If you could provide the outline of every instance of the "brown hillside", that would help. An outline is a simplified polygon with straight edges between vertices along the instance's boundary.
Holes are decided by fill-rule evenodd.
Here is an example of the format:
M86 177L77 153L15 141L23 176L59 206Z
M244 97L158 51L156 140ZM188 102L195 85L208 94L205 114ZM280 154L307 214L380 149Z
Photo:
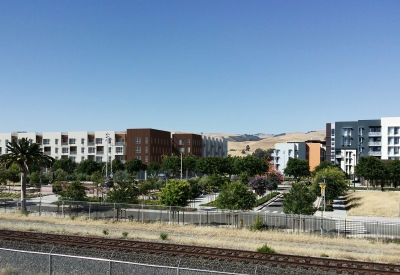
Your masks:
M276 143L297 142L303 142L307 140L325 140L325 130L319 130L319 131L308 133L302 133L298 132L294 133L289 133L285 135L281 136L273 137L267 137L259 141L235 142L228 142L228 153L232 156L245 156L240 152L245 149L248 144L250 147L250 151L247 153L251 154L258 148L265 150L272 148L273 149ZM231 134L212 134L212 136L219 137L227 137ZM230 151L233 149L234 151Z

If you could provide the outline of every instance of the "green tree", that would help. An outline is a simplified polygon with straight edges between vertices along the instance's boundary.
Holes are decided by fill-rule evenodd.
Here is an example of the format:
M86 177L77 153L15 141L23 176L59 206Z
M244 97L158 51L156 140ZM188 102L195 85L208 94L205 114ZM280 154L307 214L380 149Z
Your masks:
M151 162L147 167L147 171L149 174L150 175L156 176L159 172L161 169L161 164L157 162Z
M355 173L358 177L362 177L367 180L370 181L370 180L374 181L379 179L383 179L385 176L385 168L382 162L377 158L373 156L361 156L358 161L357 165L355 167ZM375 181L374 184L375 186Z
M125 170L125 166L122 162L122 161L118 159L114 159L113 161L112 159L112 168L114 175L115 173L115 172L119 171L123 171ZM111 170L111 167L110 168Z
M134 204L138 203L137 196L137 190L131 182L120 182L116 184L115 184L113 188L109 188L111 189L107 192L107 200L108 202L117 203L129 203Z
M255 206L256 200L255 194L249 191L249 188L244 185L238 181L228 183L223 186L221 191L215 202L218 208L224 209L237 210L247 210L251 209Z
M190 172L195 171L197 160L197 158L196 157L192 155L188 155L183 158L183 170L186 171L186 175Z
M12 182L18 182L20 180L21 176L21 174L19 166L17 163L12 163L7 170L7 179Z
M246 145L246 151L250 151L250 146L248 145Z
M133 159L130 161L125 163L125 168L129 174L135 174L140 171L146 170L146 165L142 163L142 161L137 159Z
M234 162L235 172L238 174L245 173L250 177L258 174L259 175L265 173L268 169L265 161L257 158L251 155L247 155L246 157L241 157L235 158L235 164Z
M260 148L257 148L253 153L252 155L257 158L259 159L263 159L264 160L268 158L271 158L271 155L274 151L274 149L270 149L264 150Z
M90 175L97 171L101 171L101 167L100 164L92 160L88 159L85 160L80 162L75 170L79 173Z
M62 191L63 189L64 184L68 175L67 172L66 172L60 168L61 169L56 170L54 173L53 192L58 193Z
M294 183L291 188L289 192L284 195L283 207L283 211L285 214L312 215L314 214L316 210L314 206L314 203L317 197L305 184L300 182L301 183Z
M296 180L296 183L302 177L306 177L310 175L309 165L307 160L302 160L294 158L289 158L289 159L284 170L285 175L293 176Z
M105 181L105 177L100 171L96 171L92 173L91 178L92 183L93 181L93 186L96 191L96 196L99 197L99 192L103 193L102 192Z
M69 175L73 174L77 166L77 163L68 158L64 158L66 159L60 159L55 161L52 166L53 171L55 171L59 169L61 169L68 173Z
M32 184L38 184L40 181L40 174L38 172L34 171L35 172L31 172L29 175L29 183Z
M162 160L161 169L162 171L166 171L171 174L174 175L176 175L180 173L181 166L181 162L180 157L179 157L175 155L171 155L173 156L168 156L163 158Z
M339 197L345 194L348 188L343 171L336 167L329 167L324 169L317 172L313 183L311 188L315 195L318 196L322 193L319 184L324 182L324 176L326 185L325 190L325 199L330 202Z
M324 169L329 168L331 168L338 167L331 162L329 161L324 161L322 162L317 166L315 168L312 173L314 177L316 173Z
M159 198L160 202L164 205L171 206L187 206L188 204L189 199L191 199L192 195L191 191L191 187L188 181L185 180L171 179L165 187L161 189L161 194L160 192Z
M396 159L397 160L390 160L385 163L386 169L388 173L388 178L391 179L393 184L394 188L397 188L399 179L400 179L400 160Z
M26 191L27 175L29 174L29 170L28 166L33 164L38 165L42 167L49 167L54 163L54 158L44 154L39 144L35 143L30 143L28 139L24 138L15 141L15 139L10 142L6 146L10 153L4 154L0 156L0 164L11 165L9 164L15 163L19 166L19 170L21 173L21 212L26 213Z
M79 201L84 201L86 197L86 192L84 192L88 189L78 181L72 181L74 182L70 183L66 189L66 190L61 191L60 194L59 200Z
M139 192L142 196L142 197L144 201L145 196L148 196L149 192L155 188L155 186L153 182L148 180L143 180L138 182L137 187Z

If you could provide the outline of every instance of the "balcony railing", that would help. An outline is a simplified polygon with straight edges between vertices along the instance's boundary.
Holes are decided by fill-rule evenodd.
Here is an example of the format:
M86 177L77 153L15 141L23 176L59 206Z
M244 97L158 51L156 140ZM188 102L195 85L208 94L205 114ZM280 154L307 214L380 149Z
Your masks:
M368 155L373 156L381 156L382 152L381 154L381 151L370 151L369 150Z
M68 146L69 145L68 142L62 142L61 145L64 146Z
M370 132L369 131L368 136L372 137L377 136L381 136L381 132Z
M371 146L381 146L382 143L380 141L378 142L369 142L368 145Z
M104 153L104 151L96 151L96 154L101 155L105 154Z
M94 146L96 144L93 142L88 142L88 146Z
M343 157L344 156L340 154L336 154L336 158L338 158L342 159Z
M50 151L46 151L45 150L44 155L51 155L51 152ZM0 153L1 155L1 151Z
M77 151L70 151L70 155L76 155L77 153Z
M123 146L127 144L124 142L115 142L115 146Z

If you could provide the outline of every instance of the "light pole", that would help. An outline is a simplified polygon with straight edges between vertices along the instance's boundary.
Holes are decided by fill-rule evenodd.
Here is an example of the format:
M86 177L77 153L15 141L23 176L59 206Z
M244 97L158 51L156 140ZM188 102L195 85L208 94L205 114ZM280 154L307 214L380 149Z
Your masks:
M354 161L353 166L353 189L355 193L355 169L356 161L355 156L356 156L353 152L353 163Z
M180 173L181 171L180 176L180 180L182 180L182 176L183 166L183 154L181 150L181 169Z
M323 209L321 217L321 224L320 228L321 232L321 235L323 235L323 217L325 210L325 191L326 185L325 181L326 177L324 175L323 178L324 182L323 183L319 183L319 185L321 189L321 195L323 199Z

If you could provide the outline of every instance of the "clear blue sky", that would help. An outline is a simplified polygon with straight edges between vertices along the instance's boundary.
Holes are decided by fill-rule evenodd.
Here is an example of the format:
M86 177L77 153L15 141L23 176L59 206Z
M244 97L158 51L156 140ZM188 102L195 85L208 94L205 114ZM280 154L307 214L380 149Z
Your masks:
M385 116L400 116L400 1L266 1L201 0L129 1L6 1L0 1L0 61L1 121L0 132L21 131L64 131L125 130L129 128L151 128L192 132L259 133L303 132L324 129L326 122L363 119L375 119Z

